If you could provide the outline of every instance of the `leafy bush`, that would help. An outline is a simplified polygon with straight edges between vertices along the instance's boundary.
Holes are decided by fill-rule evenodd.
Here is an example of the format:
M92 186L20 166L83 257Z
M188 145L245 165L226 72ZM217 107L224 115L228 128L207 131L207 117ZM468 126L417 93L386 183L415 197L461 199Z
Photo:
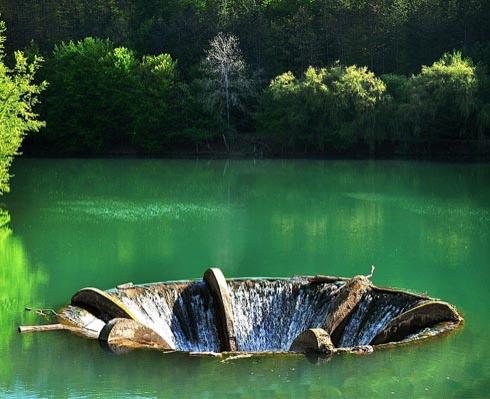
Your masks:
M180 80L177 70L177 64L169 54L149 55L139 59L132 50L122 47L115 48L112 42L90 37L78 42L71 41L57 45L42 74L51 83L45 94L42 109L47 122L47 128L33 144L60 153L98 153L120 148L133 148L147 152L159 152L179 142L194 144L200 138L212 136L200 133L191 139L181 132L200 124L195 117L213 119L205 114L193 100L188 86ZM194 104L198 109L189 112L189 103Z
M382 99L386 88L384 83L365 67L358 67L354 66L344 67L337 64L332 67L317 69L309 67L305 73L303 79L298 80L290 71L273 79L264 93L260 102L260 108L257 116L258 130L265 135L270 135L276 139L288 145L305 144L311 144L324 148L326 143L336 148L350 146L356 141L368 138L365 134L367 128L372 128L371 112Z
M5 63L4 47L5 37L5 24L0 20L0 194L9 191L9 169L14 156L18 155L18 151L26 133L30 131L38 131L44 124L38 120L33 108L38 101L38 95L45 88L46 84L42 83L37 86L34 82L34 77L43 59L36 57L31 63L22 52L18 51L14 53L14 65L11 69ZM4 214L0 212L0 226L6 222Z
M475 110L477 85L476 68L469 59L463 58L460 52L445 53L441 59L435 62L430 66L423 66L421 72L410 79L408 90L409 95L408 100L413 110L414 122L413 131L428 138L470 138L471 134L468 130L468 122Z

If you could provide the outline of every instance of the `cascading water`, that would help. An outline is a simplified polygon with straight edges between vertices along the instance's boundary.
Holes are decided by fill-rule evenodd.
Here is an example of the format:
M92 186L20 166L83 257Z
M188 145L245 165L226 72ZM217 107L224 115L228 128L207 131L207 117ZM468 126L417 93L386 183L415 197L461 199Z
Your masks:
M137 317L139 322L155 331L169 344L177 350L197 352L219 352L219 341L215 323L215 308L212 297L204 281L194 281L187 284L180 284L174 283L143 286L122 290L117 290L113 292Z
M376 292L368 292L363 297L358 307L347 322L342 334L339 345L341 347L350 347L370 344L373 339L392 319L416 304L421 299L405 295L398 295Z
M199 352L239 351L246 352L280 352L309 350L317 344L324 353L327 347L348 348L353 352L363 349L355 347L401 341L413 336L420 337L428 336L434 326L436 333L455 329L463 320L452 305L423 296L397 290L376 287L364 276L356 276L350 279L322 276L281 279L236 279L226 280L219 269L212 268L205 271L203 280L158 283L143 285L128 283L106 292L93 288L83 288L73 296L71 304L63 309L61 318L84 335L111 342L128 341L142 345L156 346L163 350ZM133 319L129 323L123 319Z
M263 351L288 351L293 340L305 329L319 327L325 322L325 317L328 312L333 292L344 283L332 284L322 283L309 285L307 280L267 280L227 281L231 294L237 344L240 351L258 352Z

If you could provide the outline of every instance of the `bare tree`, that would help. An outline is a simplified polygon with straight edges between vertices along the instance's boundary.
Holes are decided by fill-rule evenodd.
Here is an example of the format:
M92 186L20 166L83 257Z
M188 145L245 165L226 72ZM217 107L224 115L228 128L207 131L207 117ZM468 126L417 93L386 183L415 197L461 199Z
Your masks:
M206 51L206 56L202 63L202 69L204 74L205 103L209 110L218 111L218 114L226 120L228 131L230 131L230 112L232 108L236 108L243 109L243 99L252 93L253 87L252 81L247 75L247 67L240 49L237 37L230 35L220 33L210 41L210 48ZM227 145L225 137L223 137L226 147Z

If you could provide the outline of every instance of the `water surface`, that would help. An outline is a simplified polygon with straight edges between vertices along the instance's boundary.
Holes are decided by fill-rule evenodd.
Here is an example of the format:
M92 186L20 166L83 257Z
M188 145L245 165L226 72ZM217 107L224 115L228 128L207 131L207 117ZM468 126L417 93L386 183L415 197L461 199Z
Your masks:
M188 397L339 398L389 397L404 398L481 398L490 396L490 357L488 353L490 289L490 165L386 161L256 161L109 160L46 160L22 159L15 162L11 194L3 197L11 215L10 230L0 230L0 397ZM43 321L22 311L25 306L56 308L67 302L76 290L87 285L106 289L128 281L136 283L201 277L207 266L219 266L227 276L286 276L298 274L330 274L347 276L369 273L371 264L377 265L373 282L423 292L456 304L467 320L462 330L441 339L361 357L342 356L318 366L302 358L286 359L279 357L240 360L225 365L216 360L138 351L120 357L105 351L97 344L62 332L19 336L15 326Z

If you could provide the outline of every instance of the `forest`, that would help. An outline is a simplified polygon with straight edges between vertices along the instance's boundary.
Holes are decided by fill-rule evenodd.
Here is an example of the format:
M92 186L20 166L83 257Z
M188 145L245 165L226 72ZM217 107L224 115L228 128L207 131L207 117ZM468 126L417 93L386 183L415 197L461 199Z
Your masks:
M67 0L63 1L3 0L0 13L7 26L4 65L12 65L21 53L27 64L35 93L26 94L32 102L31 126L22 127L22 132L37 130L27 136L22 148L23 153L38 155L78 155L117 154L172 155L235 153L251 156L337 156L370 157L458 155L475 156L490 153L490 2L483 0L327 0L320 1L252 0Z

